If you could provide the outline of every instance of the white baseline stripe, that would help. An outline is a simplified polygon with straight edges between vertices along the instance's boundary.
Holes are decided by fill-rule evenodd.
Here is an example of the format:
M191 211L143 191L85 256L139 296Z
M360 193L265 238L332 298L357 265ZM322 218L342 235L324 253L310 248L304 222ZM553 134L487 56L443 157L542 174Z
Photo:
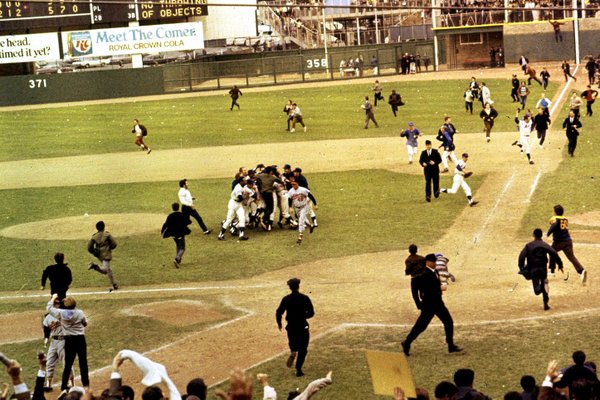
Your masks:
M120 289L118 291L108 292L105 290L101 291L69 292L69 295L86 296L90 296L105 295L110 296L116 294L147 293L179 292L184 291L209 290L226 290L235 289L233 290L277 287L282 285L273 283L275 284L240 285L207 286L184 287L178 288L159 288L137 289L124 290ZM48 294L32 294L14 295L0 296L0 300L36 298L49 298Z
M557 99L553 104L550 111L550 115L554 115L556 109L558 105L561 102L562 98L566 92L569 88L570 85L573 80L574 79L570 78L560 93ZM576 75L580 65L578 63L572 75Z
M537 187L537 185L542 174L542 171L539 171L532 183L529 194L525 202L528 203L531 201L531 198L535 191Z
M516 174L516 171L513 170L513 172L511 176L506 183L500 195L497 199L494 205L489 213L480 229L474 237L473 240L474 243L477 243L481 235L486 229L500 202L512 184Z

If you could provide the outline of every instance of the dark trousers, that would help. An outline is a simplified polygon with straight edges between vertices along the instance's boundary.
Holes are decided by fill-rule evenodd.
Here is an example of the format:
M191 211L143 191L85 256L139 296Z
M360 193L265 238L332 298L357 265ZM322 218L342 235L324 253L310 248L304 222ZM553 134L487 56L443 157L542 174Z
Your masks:
M173 237L173 239L176 245L176 255L175 259L179 262L180 262L185 251L185 237L181 237L179 238Z
M437 316L443 324L445 332L446 340L448 346L454 346L453 337L453 320L446 306L442 302L442 304L432 307L425 306L421 308L421 313L407 337L405 343L409 345L423 332L424 332L435 315Z
M240 108L240 107L238 103L237 102L237 98L232 98L232 101L230 109L232 110L234 106L237 106L239 110Z
M63 373L62 375L61 390L64 390L68 388L68 382L76 356L78 357L79 363L80 373L82 384L85 387L89 386L88 368L87 361L87 347L85 337L84 335L77 335L75 336L65 336L65 361Z
M439 197L440 190L439 185L439 168L438 172L428 172L426 169L424 172L426 181L425 190L427 199L431 199L432 189L432 183L433 185L433 191L435 198ZM438 168L436 165L435 168Z
M261 196L265 204L265 208L262 219L264 224L268 224L266 225L272 224L271 215L272 214L274 210L273 193L271 192L261 192Z
M398 106L397 104L391 104L391 106L394 116L397 116Z
M517 93L518 89L518 88L513 88L511 91L511 97L514 103L519 101L518 91Z
M539 145L542 146L545 140L546 134L546 130L538 130L537 132L537 136L539 140Z
M546 290L547 275L547 271L545 265L543 269L532 269L532 281L533 289L536 296L542 294L543 300L544 305L547 305L549 300L549 296Z
M584 268L578 260L574 254L573 248L573 244L572 240L562 242L553 242L552 247L558 252L563 251L567 258L572 263L578 274L581 274Z
M542 79L542 83L543 81L542 85L544 90L546 90L549 83L548 79Z
M289 347L291 352L297 352L296 365L296 370L301 371L303 365L307 354L307 350L310 338L309 327L301 328L292 328L286 327L288 338Z
M577 140L578 134L570 133L571 134L567 134L568 142L568 154L572 156L573 156L577 145Z
M542 82L536 77L531 77L531 76L527 79L528 85L531 85L531 81L532 79L534 80L541 85L542 85Z
M183 214L189 217L193 217L198 223L203 232L206 232L208 229L204 223L202 218L196 209L193 208L185 205L182 205L182 210L181 210Z
M595 100L591 100L593 101L587 101L586 106L586 115L588 116L592 116L593 111L592 110L592 106Z
M382 100L385 98L380 94L382 93L375 93L374 98L374 105L377 106L377 104L378 100Z
M484 120L484 127L486 135L486 137L490 138L492 127L493 129L494 124L493 120L488 121Z
M465 101L465 108L467 112L470 112L470 114L473 114L473 102L469 102Z

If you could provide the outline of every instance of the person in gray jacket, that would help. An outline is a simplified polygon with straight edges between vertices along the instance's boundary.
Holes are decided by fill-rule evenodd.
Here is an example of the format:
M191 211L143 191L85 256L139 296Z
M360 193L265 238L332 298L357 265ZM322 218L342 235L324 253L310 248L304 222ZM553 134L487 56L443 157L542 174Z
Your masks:
M549 258L551 271L555 269L555 264L558 264L559 271L563 269L563 263L557 252L548 244L542 240L543 233L540 228L536 228L533 232L534 240L526 244L519 256L518 263L520 273L524 275L526 279L531 279L535 295L542 294L543 298L544 310L549 310L550 308L548 304L549 300L548 290L549 291L547 275L548 258Z
M55 308L54 305L55 294L47 304L47 309L48 313L57 319L63 327L65 360L64 370L62 375L61 390L66 392L68 388L69 379L76 355L79 360L80 375L82 384L86 389L89 388L89 381L87 359L87 346L85 338L85 329L87 322L85 314L80 310L76 308L77 303L73 297L67 296L63 301L62 308Z
M89 263L88 268L90 270L94 270L102 274L107 275L112 286L111 291L119 289L119 285L115 281L113 272L110 263L112 259L112 250L118 246L109 231L105 231L105 223L102 221L97 221L96 226L97 232L92 236L87 245L88 252L93 255L101 261L102 265L100 266L92 262Z

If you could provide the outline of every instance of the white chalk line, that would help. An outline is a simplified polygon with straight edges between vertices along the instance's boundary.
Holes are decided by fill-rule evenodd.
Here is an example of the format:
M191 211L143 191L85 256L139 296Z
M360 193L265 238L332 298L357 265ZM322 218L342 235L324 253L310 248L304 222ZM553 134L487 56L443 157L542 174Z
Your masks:
M525 203L530 203L532 197L537 187L539 180L540 179L542 175L542 171L539 171L534 179L530 188L530 191L526 200L525 199Z
M69 292L69 296L96 296L101 295L112 296L116 294L152 293L174 292L204 290L202 291L215 290L229 290L252 289L257 289L277 287L282 285L274 283L272 284L242 285L205 286L200 286L172 288L160 288L132 289L126 290L120 289L116 291L109 292L105 290L99 291ZM0 300L22 299L33 298L49 298L49 294L45 293L43 294L32 294L14 295L0 296Z
M566 84L561 91L557 99L553 104L550 111L550 115L554 115L556 109L561 102L564 95L569 88L574 79L570 78L569 79ZM579 68L579 64L578 63L572 75L576 75Z
M507 192L510 187L511 186L516 174L514 169L511 176L505 184L501 193L497 198L495 203L491 210L488 214L485 220L480 229L474 237L472 242L477 243L479 240L479 238L485 230L489 224L493 215L495 214L495 212L504 196Z

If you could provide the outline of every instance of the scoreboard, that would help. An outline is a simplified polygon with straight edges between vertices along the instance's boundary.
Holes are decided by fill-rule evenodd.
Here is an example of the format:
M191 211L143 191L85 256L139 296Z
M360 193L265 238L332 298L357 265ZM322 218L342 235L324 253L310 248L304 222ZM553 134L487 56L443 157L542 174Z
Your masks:
M54 28L70 26L115 23L125 23L135 21L153 21L203 16L207 15L207 0L49 0L29 0L11 1L0 0L0 31L15 30L22 30L32 28Z

